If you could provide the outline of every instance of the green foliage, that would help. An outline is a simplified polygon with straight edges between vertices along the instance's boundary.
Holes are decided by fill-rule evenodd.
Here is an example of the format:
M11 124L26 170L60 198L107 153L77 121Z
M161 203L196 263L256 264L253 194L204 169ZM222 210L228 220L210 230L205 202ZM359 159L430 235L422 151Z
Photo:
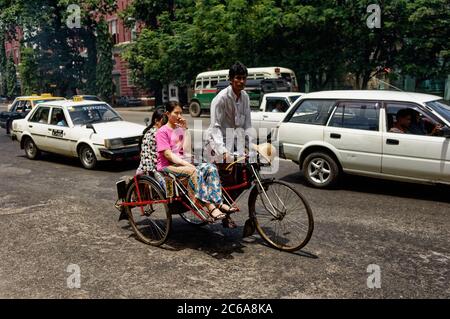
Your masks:
M0 95L4 96L5 94L6 96L6 72L7 68L6 67L7 63L7 59L4 42L5 38L3 33L0 33Z
M17 80L16 69L12 55L10 55L7 62L6 69L6 95L9 97L13 97L18 95L19 91L17 83Z
M110 101L112 96L113 90L112 74L113 68L112 52L113 46L112 38L109 32L107 23L103 19L98 22L97 28L97 50L98 58L96 70L97 93L102 99L106 101Z
M23 43L24 47L35 47L35 59L37 66L36 72L39 76L40 82L40 91L51 92L58 95L70 96L76 93L76 88L86 91L90 94L95 94L96 90L97 44L96 45L97 14L106 14L116 9L116 0L39 0L35 1L17 0L0 0L0 33L6 33L9 38L17 38L16 27L20 28L24 34ZM68 10L68 6L74 4L81 7L81 28L69 28L67 22L72 12Z
M302 80L308 73L313 90L329 88L350 73L356 77L359 88L365 88L378 66L389 67L401 74L408 74L424 78L449 72L449 43L450 3L446 0L398 0L381 2L382 25L380 29L368 29L366 22L368 17L367 8L374 1L364 0L346 1L324 0L307 1L289 0L190 0L176 1L172 11L168 1L135 0L125 16L148 24L137 41L131 45L125 55L139 83L146 87L155 83L191 83L197 73L211 69L228 68L233 61L240 60L249 67L277 65L292 68Z
M30 95L39 92L40 86L37 58L35 53L32 48L21 47L21 63L19 66L19 72L21 81L21 85L22 95Z

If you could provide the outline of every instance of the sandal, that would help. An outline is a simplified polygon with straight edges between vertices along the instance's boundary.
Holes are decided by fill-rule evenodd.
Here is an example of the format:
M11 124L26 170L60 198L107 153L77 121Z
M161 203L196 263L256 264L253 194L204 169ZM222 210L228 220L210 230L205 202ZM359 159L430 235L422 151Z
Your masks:
M229 208L228 209L224 208L225 203L224 205L223 203L219 205L219 209L223 212L229 214L235 213L239 211L240 210L236 207L228 207L228 205L225 205Z
M228 218L223 219L222 222L222 226L225 228L237 228L237 226L233 219L229 216L226 217Z
M220 220L222 220L228 216L225 214L216 207L208 212L211 218L215 221ZM213 214L216 210L220 213Z

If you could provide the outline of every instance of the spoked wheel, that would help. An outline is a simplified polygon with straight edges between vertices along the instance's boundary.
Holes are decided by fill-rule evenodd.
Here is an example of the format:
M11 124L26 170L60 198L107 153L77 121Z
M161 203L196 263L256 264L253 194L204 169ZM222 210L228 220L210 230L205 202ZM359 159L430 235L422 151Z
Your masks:
M195 226L200 227L204 226L208 224L208 222L204 221L198 217L193 213L190 211L186 211L188 212L181 213L179 214L184 221L191 225Z
M308 203L304 197L290 185L281 181L276 180L272 181L262 181L265 192L259 192L257 186L253 189L249 197L249 208L250 214L255 220L256 227L262 238L275 248L286 251L295 251L304 247L309 241L313 233L314 223L311 209Z
M128 215L129 221L135 233L140 240L149 245L158 246L162 245L168 238L171 227L172 218L168 208L167 204L163 203L149 204L139 204L139 197L141 202L164 200L165 198L161 189L158 185L149 179L141 178L138 182L139 193L133 181L128 190L126 200L127 203L136 203L136 206L126 206L126 211Z

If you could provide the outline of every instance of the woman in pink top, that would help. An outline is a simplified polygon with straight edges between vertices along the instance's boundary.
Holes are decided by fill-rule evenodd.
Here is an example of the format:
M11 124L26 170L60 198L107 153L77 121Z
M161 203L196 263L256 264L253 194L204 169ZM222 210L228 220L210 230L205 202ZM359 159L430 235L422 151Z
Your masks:
M163 171L167 173L171 173L177 177L189 177L189 183L193 197L200 200L206 207L209 211L211 216L216 220L226 218L228 214L238 210L223 203L219 174L215 165L211 164L202 164L196 167L191 162L191 157L190 150L191 148L189 135L186 133L188 129L186 120L182 116L182 107L176 102L171 102L166 105L166 113L168 120L167 124L163 126L158 130L156 135L157 151L157 167L158 171ZM234 223L229 226L234 227Z

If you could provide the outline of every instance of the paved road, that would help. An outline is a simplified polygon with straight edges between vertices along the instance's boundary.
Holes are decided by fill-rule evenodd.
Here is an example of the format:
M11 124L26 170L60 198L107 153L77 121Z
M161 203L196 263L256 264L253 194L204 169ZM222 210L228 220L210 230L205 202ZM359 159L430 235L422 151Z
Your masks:
M315 220L315 229L312 239L303 251L291 254L277 251L266 246L257 235L245 239L241 236L246 210L237 217L240 228L229 231L216 224L196 230L175 217L173 231L169 241L163 248L149 247L136 240L126 221L118 222L118 214L113 206L115 199L115 183L122 175L132 175L137 163L131 162L105 164L97 171L86 171L77 160L45 154L38 162L26 159L22 150L0 130L0 265L0 298L278 298L450 298L450 292L450 205L449 188L409 184L358 177L347 177L337 190L317 190L305 186L297 167L292 162L283 162L276 176L293 184L312 204ZM368 267L372 264L379 265L381 272L381 288L369 289L367 285ZM71 263L79 266L81 271L81 288L69 289L67 283ZM136 116L124 113L125 118ZM244 198L241 206L246 207Z

